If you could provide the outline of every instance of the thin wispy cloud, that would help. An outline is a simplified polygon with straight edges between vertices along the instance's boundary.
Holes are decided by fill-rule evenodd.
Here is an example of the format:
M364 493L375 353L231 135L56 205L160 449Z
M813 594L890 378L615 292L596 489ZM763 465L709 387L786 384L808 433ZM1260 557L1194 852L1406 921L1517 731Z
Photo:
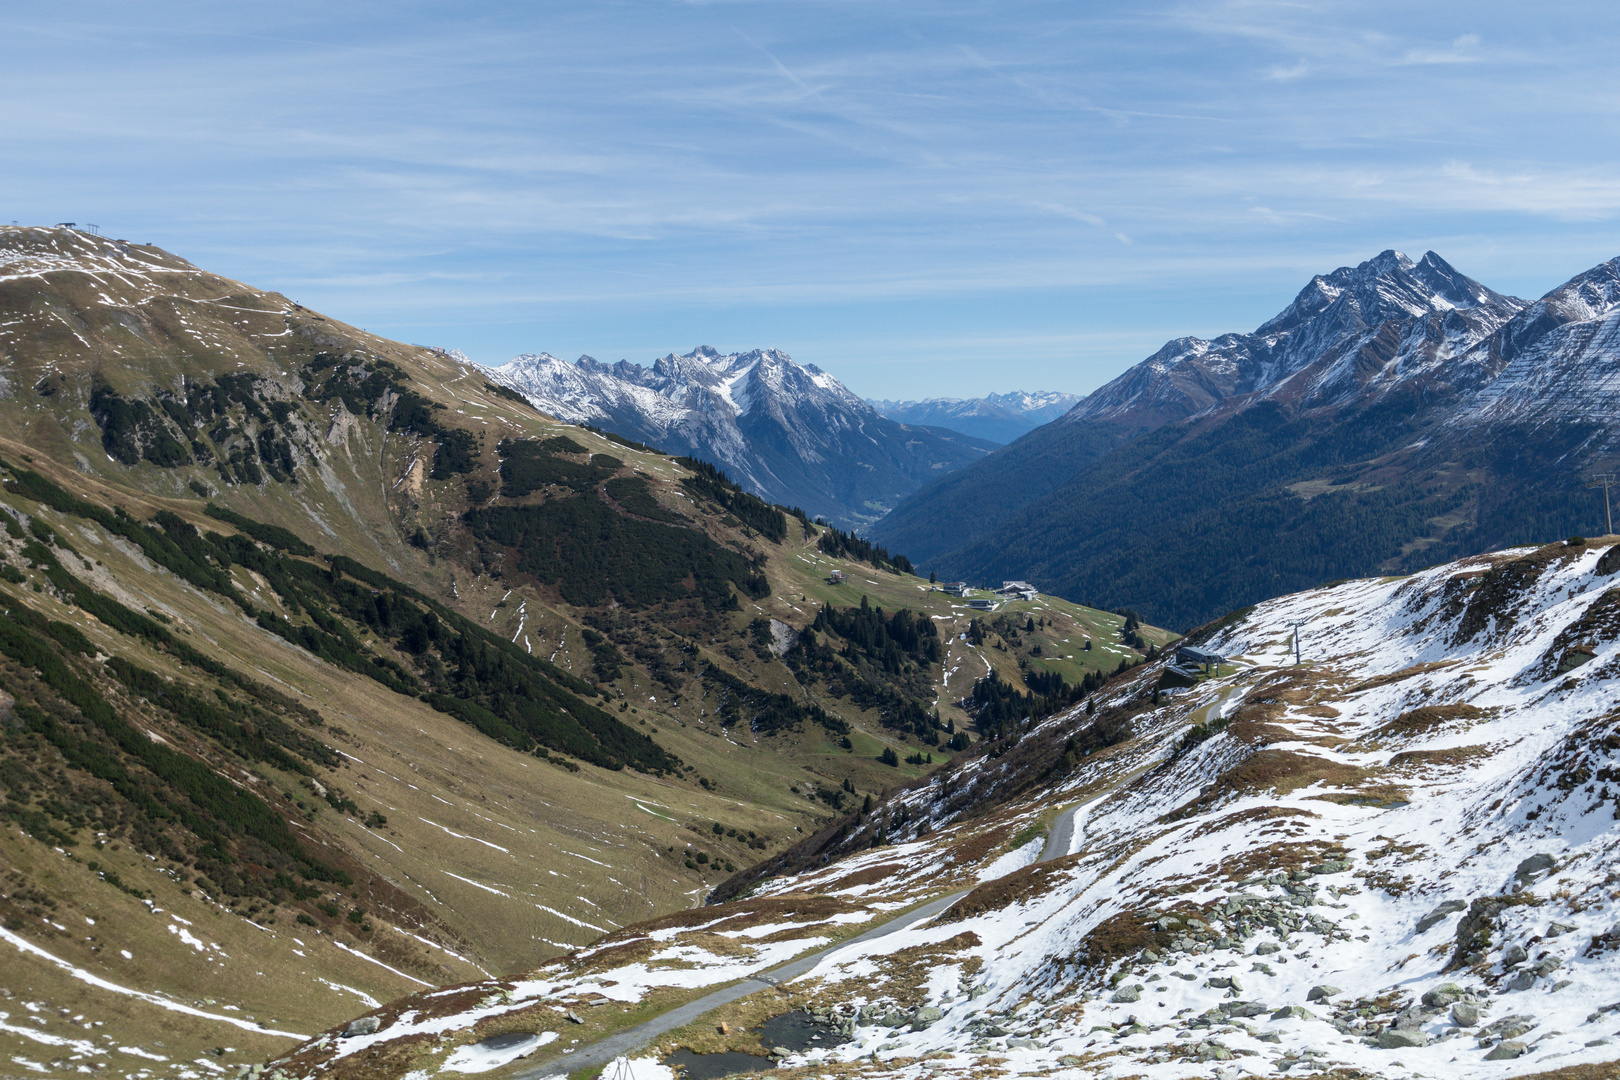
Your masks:
M9 63L0 69L3 218L93 221L385 334L461 347L490 362L523 350L648 359L673 347L779 345L874 396L905 397L926 352L931 395L980 383L982 365L1026 364L1010 381L1076 391L1096 386L1173 334L1249 329L1284 305L1307 276L1391 247L1435 248L1497 289L1533 295L1620 249L1617 19L1607 8L1583 8L1580 34L1562 33L1558 13L1519 5L1237 0L1104 7L1018 0L990 6L934 3L471 5L377 11L292 0L270 22L251 10L92 2L71 8L0 12Z

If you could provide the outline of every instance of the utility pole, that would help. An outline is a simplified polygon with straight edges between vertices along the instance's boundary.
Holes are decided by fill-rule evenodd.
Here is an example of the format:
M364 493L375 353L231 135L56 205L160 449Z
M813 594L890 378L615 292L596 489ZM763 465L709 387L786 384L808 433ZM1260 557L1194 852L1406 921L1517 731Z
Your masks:
M1293 629L1294 645L1296 656L1296 665L1302 664L1300 646L1300 628L1304 625L1304 621L1297 621L1290 624Z
M1602 487L1604 493L1605 505L1606 535L1614 535L1610 497L1610 487L1617 483L1615 472L1593 474L1587 485L1588 488Z

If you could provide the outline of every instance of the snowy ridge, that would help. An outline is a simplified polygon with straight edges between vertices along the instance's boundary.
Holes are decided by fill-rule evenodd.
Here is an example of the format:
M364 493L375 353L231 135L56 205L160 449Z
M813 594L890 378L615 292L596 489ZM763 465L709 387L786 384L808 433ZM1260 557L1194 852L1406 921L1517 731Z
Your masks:
M621 930L593 948L504 987L560 1002L590 991L629 1001L655 986L707 985L761 968L771 957L715 949L712 935L813 945L831 938L838 923L977 884L944 913L875 939L842 945L783 987L790 1003L821 1011L851 1035L848 1044L794 1054L785 1066L862 1062L864 1072L908 1077L976 1075L992 1064L1027 1075L1074 1067L1088 1076L1174 1078L1348 1069L1375 1076L1507 1077L1620 1060L1620 895L1620 775L1612 761L1620 750L1620 548L1555 545L1463 560L1405 578L1356 581L1269 601L1207 635L1202 647L1227 655L1231 665L1172 699L1149 701L1164 664L1150 664L1104 690L1099 714L1130 706L1137 737L1062 769L1045 763L1047 782L987 816L958 797L973 788L993 803L1012 777L983 755L877 807L869 817L892 840L798 875L762 881L748 899ZM1078 804L1071 854L1030 866L1031 833L1059 807ZM1023 739L1061 738L1090 722L1079 707L1038 724ZM1298 622L1305 664L1295 665L1289 627Z
M1007 393L993 393L981 398L933 398L911 401L867 399L870 405L885 416L904 423L942 427L1005 443L1034 428L1055 419L1081 400L1080 396L1056 391L1014 391Z
M1190 337L1170 341L1160 351L1084 399L1064 417L1065 421L1106 420L1151 427L1197 415L1232 399L1284 397L1308 407L1331 407L1385 393L1413 379L1439 376L1445 383L1480 382L1494 372L1453 375L1448 364L1491 336L1526 306L1523 300L1501 295L1464 276L1431 251L1416 263L1397 251L1388 250L1357 266L1313 277L1286 309L1250 334L1228 334L1211 341Z
M705 345L685 355L668 354L648 366L622 361L608 366L586 355L571 364L545 353L521 355L505 365L484 369L490 378L523 394L539 409L567 421L598 426L675 454L690 454L716 463L741 485L763 497L847 524L868 521L943 468L953 468L982 456L989 446L910 429L883 417L832 376L813 365L799 365L777 348L727 354Z

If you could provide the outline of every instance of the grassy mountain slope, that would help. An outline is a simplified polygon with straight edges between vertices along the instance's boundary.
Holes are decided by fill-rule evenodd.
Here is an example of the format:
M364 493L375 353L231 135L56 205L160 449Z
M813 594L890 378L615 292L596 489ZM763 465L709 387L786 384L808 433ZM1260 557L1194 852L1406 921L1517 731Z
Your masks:
M0 1029L0 1049L50 1070L97 1064L167 1076L274 1054L295 1038L411 989L529 966L628 922L689 907L717 882L830 822L844 803L920 777L964 713L953 704L992 666L1017 686L1026 671L1056 670L1072 681L1129 655L1119 617L1047 599L1010 605L1041 628L967 640L969 610L911 577L821 550L824 531L751 498L719 477L545 417L439 352L383 340L153 249L62 230L0 229L0 606L7 612L0 649L0 908L11 990L38 1021ZM857 611L868 606L920 611L938 628L939 660L896 659L890 639L864 631L819 636L833 656L802 664L785 645L815 619L814 600ZM921 763L882 764L885 748ZM891 689L886 666L912 665ZM1086 636L1095 648L1053 656Z

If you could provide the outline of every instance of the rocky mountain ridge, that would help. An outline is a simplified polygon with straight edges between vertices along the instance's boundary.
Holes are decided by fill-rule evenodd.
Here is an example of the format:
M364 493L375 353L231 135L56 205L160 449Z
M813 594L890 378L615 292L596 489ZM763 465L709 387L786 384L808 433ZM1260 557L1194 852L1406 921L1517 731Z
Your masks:
M1556 531L1584 532L1601 523L1583 486L1585 472L1609 468L1620 444L1614 416L1616 348L1615 262L1601 264L1531 304L1498 294L1460 274L1431 251L1416 263L1393 251L1313 280L1284 311L1251 334L1174 341L1046 426L914 494L872 530L885 544L906 546L930 570L977 579L1016 571L1054 591L1111 605L1160 603L1158 620L1191 624L1278 591L1333 577L1403 569ZM1172 601L1148 588L1172 566L1196 559L1219 587ZM1211 555L1206 541L1219 521L1236 522L1244 540ZM1124 544L1118 509L1148 500L1132 518L1133 544ZM1334 528L1329 508L1350 528Z
M548 354L527 354L487 371L491 379L525 395L538 409L573 423L590 424L677 455L688 455L716 464L748 490L771 501L793 506L846 527L869 523L921 483L984 456L991 443L952 431L902 424L885 418L819 367L798 364L776 348L723 354L705 345L685 355L668 354L647 367L623 361L607 366L586 355L570 364Z

